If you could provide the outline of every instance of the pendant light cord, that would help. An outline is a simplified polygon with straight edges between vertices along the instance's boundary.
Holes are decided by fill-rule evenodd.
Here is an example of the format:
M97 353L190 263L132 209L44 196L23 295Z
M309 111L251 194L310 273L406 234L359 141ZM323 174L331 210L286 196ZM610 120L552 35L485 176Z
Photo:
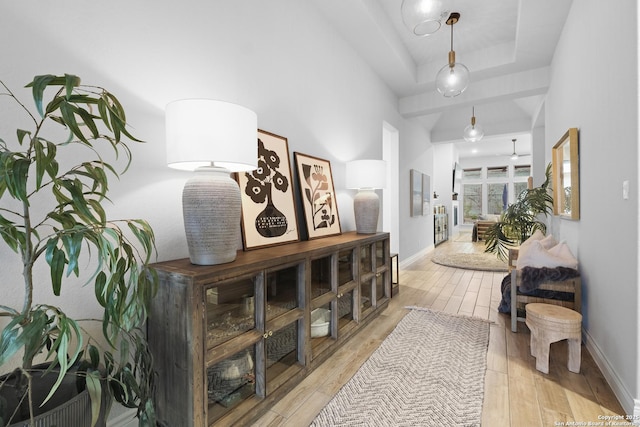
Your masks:
M453 47L453 29L454 23L452 23L451 26L451 49L449 50L453 51L454 50Z
M452 13L447 21L447 23L451 28L450 42L451 44L449 55L449 64L450 68L453 68L455 63L455 52L453 46L453 27L458 21L460 15L456 12L457 13Z

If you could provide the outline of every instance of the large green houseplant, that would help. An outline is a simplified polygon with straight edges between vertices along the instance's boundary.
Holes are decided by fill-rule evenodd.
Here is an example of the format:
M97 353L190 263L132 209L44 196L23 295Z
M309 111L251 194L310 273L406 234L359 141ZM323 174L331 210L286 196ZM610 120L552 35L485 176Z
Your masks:
M550 193L551 177L551 164L548 164L545 171L545 180L541 186L522 191L517 197L516 201L508 207L501 215L499 221L491 225L484 234L486 252L496 253L500 259L507 260L509 249L518 246L532 235L538 229L546 234L546 224L539 219L541 215L545 217L553 212L553 199Z
M0 426L11 424L21 417L30 419L40 405L32 395L37 368L33 361L44 359L55 381L48 393L47 400L57 390L65 376L72 372L82 380L90 394L94 424L102 401L109 396L126 406L136 408L140 424L156 426L152 398L155 374L142 327L147 317L150 301L157 289L157 277L147 266L155 252L154 232L147 221L137 220L107 221L104 204L108 200L109 176L118 177L126 171L131 161L131 152L126 142L141 142L128 132L124 108L115 96L102 87L82 85L77 76L36 76L27 86L32 92L35 111L31 110L0 80L0 109L9 117L12 105L18 107L30 125L16 130L15 137L0 139L0 234L5 244L17 254L17 260L23 266L21 277L1 277L0 290L3 294L25 293L20 307L0 306L0 320L4 325L0 337L0 369L16 357L22 358L12 377L18 378L16 389L21 401L17 408L9 408L0 398ZM64 284L65 292L76 293L85 280L93 284L95 297L102 309L102 338L88 336L83 321L72 319L58 306L34 300L34 290L44 286L50 287L54 295L59 296ZM39 264L47 272L48 280L37 280L34 274ZM69 280L72 275L83 278ZM105 158L116 159L110 163Z

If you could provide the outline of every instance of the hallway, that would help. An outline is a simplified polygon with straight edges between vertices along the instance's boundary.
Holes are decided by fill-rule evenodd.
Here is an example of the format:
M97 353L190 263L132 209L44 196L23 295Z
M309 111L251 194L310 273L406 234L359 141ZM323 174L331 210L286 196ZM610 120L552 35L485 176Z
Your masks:
M552 344L550 356L550 372L547 376L535 370L535 360L529 353L529 332L525 324L520 323L518 333L511 333L508 316L496 312L501 297L499 284L506 273L475 271L445 267L430 262L434 253L443 251L462 252L483 251L483 243L473 243L469 241L447 241L423 258L400 271L400 292L391 301L387 310L337 351L331 360L322 365L253 425L298 427L308 425L322 408L378 346L406 313L405 306L421 306L450 313L478 317L492 321L487 359L482 425L488 427L509 425L515 427L547 427L569 422L600 422L602 416L624 415L624 411L590 355L583 344L581 374L568 372L566 342Z

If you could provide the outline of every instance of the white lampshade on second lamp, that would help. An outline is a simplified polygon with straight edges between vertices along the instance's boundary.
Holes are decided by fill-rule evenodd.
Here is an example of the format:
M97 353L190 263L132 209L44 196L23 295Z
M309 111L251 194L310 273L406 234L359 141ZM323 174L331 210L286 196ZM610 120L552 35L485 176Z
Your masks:
M354 199L354 211L357 233L362 234L371 234L376 233L377 229L380 205L379 198L374 189L380 189L386 187L386 162L382 160L357 160L346 163L346 187L359 190Z
M203 99L185 99L169 103L166 108L167 163L169 167L197 172L185 185L182 196L184 223L190 260L195 265L214 265L235 261L240 238L241 199L239 185L228 175L233 171L237 172L257 169L257 115L252 111L239 105L222 101Z

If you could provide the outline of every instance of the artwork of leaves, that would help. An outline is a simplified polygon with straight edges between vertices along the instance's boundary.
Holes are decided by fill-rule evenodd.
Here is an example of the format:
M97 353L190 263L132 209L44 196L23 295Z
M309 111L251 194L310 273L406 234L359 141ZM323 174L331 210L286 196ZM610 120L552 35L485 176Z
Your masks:
M322 237L341 233L335 194L330 165L328 161L299 153L294 153L297 167L300 188L309 238Z

